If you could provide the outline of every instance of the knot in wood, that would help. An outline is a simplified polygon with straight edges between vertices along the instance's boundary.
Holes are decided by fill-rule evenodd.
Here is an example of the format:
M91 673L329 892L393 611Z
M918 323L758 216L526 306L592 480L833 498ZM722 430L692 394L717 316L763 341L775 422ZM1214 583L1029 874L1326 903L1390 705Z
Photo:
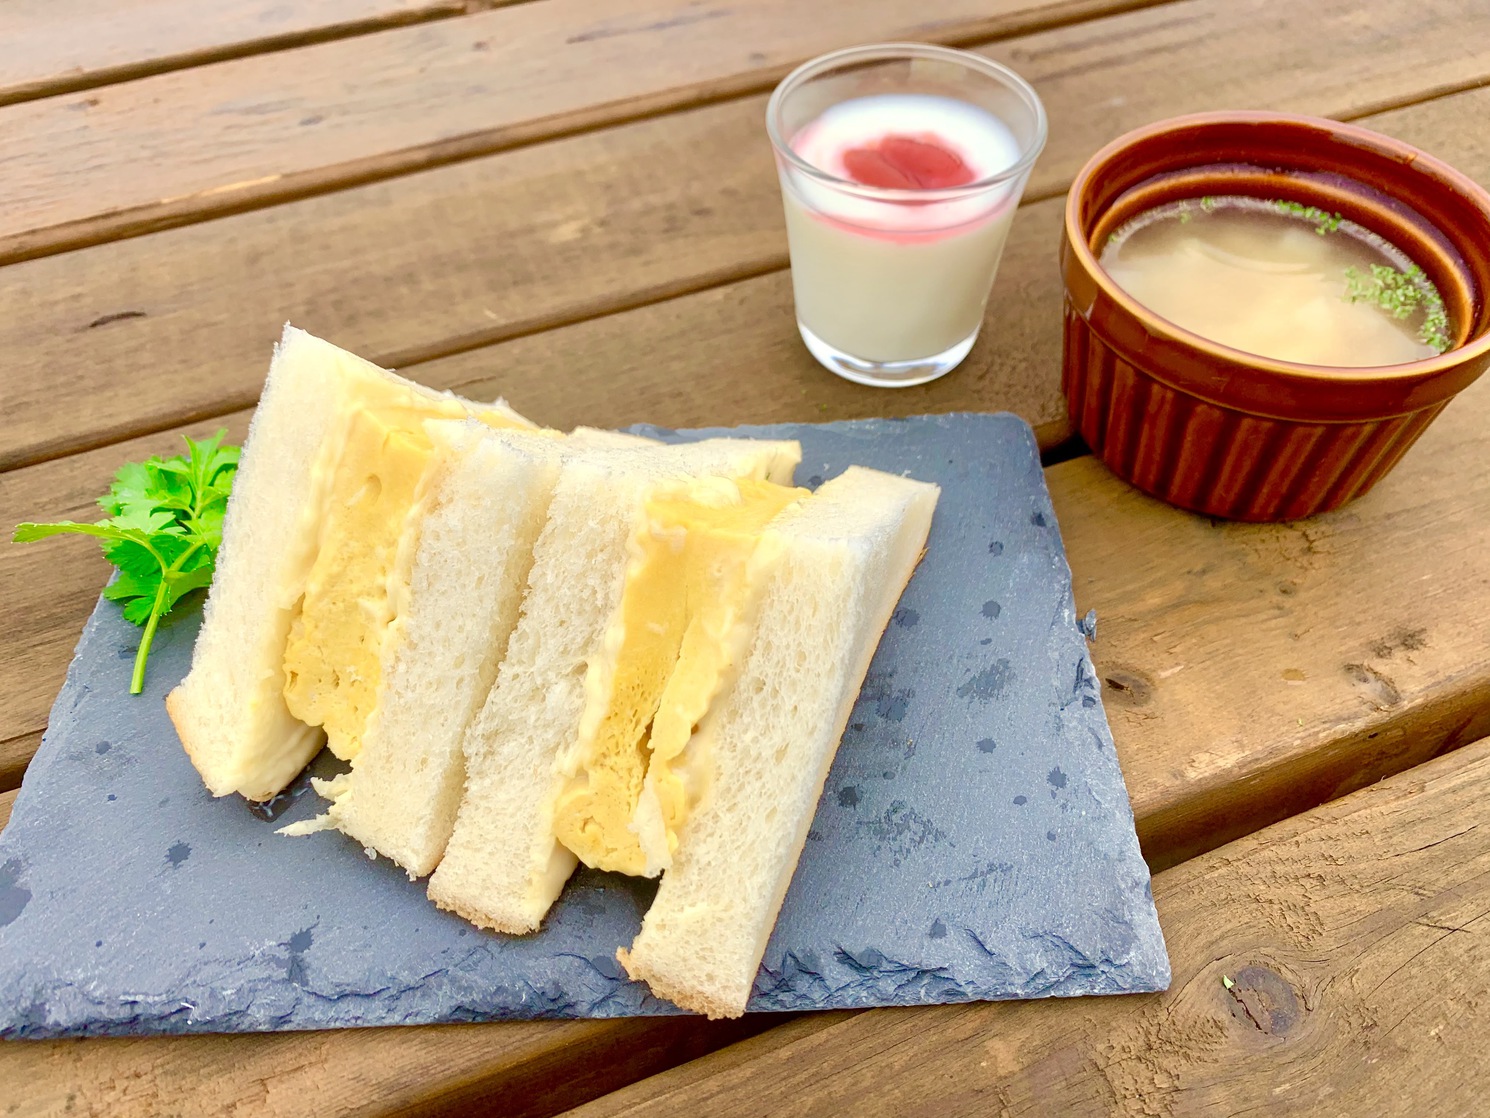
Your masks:
M1103 673L1104 682L1110 698L1126 705L1136 707L1148 705L1152 701L1154 685L1151 679L1143 673L1131 668L1115 668Z
M1248 965L1237 972L1227 993L1230 999L1230 1010L1234 1018L1267 1035L1285 1036L1295 1029L1304 1016L1305 1010L1291 982L1269 967L1258 965Z

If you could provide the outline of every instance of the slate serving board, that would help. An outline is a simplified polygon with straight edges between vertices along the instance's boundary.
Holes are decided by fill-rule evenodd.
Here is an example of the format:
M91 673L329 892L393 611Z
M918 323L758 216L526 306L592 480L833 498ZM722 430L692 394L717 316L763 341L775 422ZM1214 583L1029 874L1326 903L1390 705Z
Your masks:
M1170 971L1129 806L1071 592L1070 577L1030 428L1013 415L948 415L900 420L651 433L674 440L722 433L801 440L805 454L797 482L813 487L853 462L939 483L943 489L928 550L881 643L843 741L754 989L751 1010L797 1010L1148 991L1166 988ZM126 695L138 630L102 600L87 626L0 843L0 1035L13 1037L271 1030L532 1017L605 1017L678 1012L625 978L613 954L632 940L654 889L649 882L587 871L573 879L540 933L519 939L483 932L429 904L420 885L335 832L289 840L274 829L320 810L304 776L267 808L210 798L180 748L161 701L187 668L200 610L183 608L157 635L145 696Z

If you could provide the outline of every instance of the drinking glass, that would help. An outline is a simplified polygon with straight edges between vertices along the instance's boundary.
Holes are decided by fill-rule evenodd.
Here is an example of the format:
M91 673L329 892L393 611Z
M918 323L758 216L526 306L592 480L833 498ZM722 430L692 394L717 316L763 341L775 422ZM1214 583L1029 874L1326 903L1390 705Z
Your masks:
M910 386L934 379L957 367L975 343L1014 212L1048 133L1045 111L1034 89L1012 70L974 53L923 44L884 44L840 50L808 62L780 82L767 106L767 128L777 159L785 209L798 328L808 349L825 368L852 381L875 386ZM837 130L857 147L838 151L828 136Z

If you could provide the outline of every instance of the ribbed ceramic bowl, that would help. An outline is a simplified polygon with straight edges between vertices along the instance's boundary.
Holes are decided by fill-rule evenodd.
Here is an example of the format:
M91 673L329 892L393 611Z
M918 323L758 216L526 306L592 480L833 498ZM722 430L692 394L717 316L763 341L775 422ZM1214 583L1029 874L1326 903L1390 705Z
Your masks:
M1065 291L1064 388L1073 423L1095 454L1120 476L1157 497L1185 508L1225 518L1264 522L1305 517L1340 506L1367 491L1390 470L1444 406L1490 364L1490 195L1464 176L1408 145L1357 127L1317 118L1259 113L1206 113L1172 119L1131 132L1097 153L1079 173L1068 195L1061 254ZM1393 242L1426 271L1444 299L1454 336L1450 349L1440 356L1408 364L1356 369L1293 364L1248 354L1191 334L1146 309L1117 287L1097 263L1097 249L1111 232L1136 214L1175 199L1228 194L1292 200L1344 216Z

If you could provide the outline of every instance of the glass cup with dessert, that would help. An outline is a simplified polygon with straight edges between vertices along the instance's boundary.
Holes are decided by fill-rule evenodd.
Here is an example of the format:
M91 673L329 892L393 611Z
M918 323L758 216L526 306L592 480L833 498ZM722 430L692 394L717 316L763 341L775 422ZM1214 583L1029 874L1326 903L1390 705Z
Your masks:
M922 44L886 44L841 50L809 62L785 78L771 97L766 116L783 190L798 327L806 346L822 365L847 379L875 386L910 386L941 377L963 361L978 336L998 263L1029 173L1047 138L1046 114L1034 89L1014 72L978 54Z

